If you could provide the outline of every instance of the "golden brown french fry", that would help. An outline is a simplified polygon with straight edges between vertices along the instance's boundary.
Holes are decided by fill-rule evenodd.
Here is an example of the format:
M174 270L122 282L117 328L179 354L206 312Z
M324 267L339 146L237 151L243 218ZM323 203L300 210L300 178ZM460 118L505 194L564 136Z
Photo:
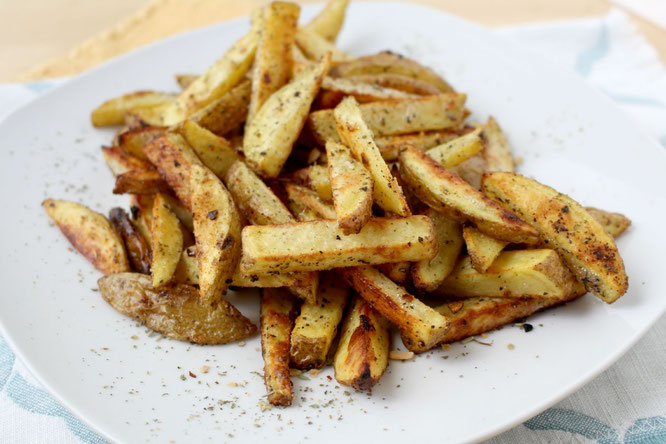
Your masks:
M460 176L464 180L477 190L481 188L481 179L486 169L486 162L481 154L478 154L470 158L455 167L451 167L451 171Z
M335 212L339 226L345 234L358 233L372 215L372 210L374 183L373 179L369 172L362 164L352 157L350 150L346 146L329 140L326 145L329 174L335 208Z
M154 201L154 195L131 195L130 200L130 209L132 217L132 220L139 232L148 243L150 245L152 245L152 212Z
M601 224L595 219L579 204L569 197L547 186L517 174L505 172L495 172L484 175L482 187L485 193L526 220L539 231L547 246L556 250L586 288L607 303L612 303L627 291L628 281L623 262L613 238L606 232Z
M151 163L129 154L117 146L112 146L110 147L102 147L102 152L105 162L112 174L116 177L129 171L134 170L152 170L156 171Z
M537 231L518 217L478 191L455 174L438 163L421 151L410 146L400 152L400 168L401 176L410 190L425 203L434 209L455 220L462 221L470 220L484 233L501 240L519 243L535 243L539 239Z
M514 172L515 168L510 146L506 137L494 118L490 116L483 130L483 137L485 144L483 155L486 162L486 171L491 172L495 171Z
M112 225L103 215L93 211L86 207L77 203L61 200L46 199L42 204L48 215L74 247L99 270L106 275L125 272L131 270L122 239Z
M151 251L152 249L152 258L151 271L153 287L161 287L171 282L175 271L178 264L183 247L183 234L179 220L171 210L161 194L156 194L152 211L152 224L151 228L152 240Z
M399 152L402 147L409 145L424 151L437 146L443 144L460 136L460 130L449 129L447 130L442 130L390 136L378 137L374 139L383 157L386 162L393 162L398 160Z
M241 231L240 218L232 197L217 176L206 167L198 165L192 165L190 184L192 203L192 208L198 265L200 294L203 302L212 303L219 300L226 289L238 264L241 248Z
M427 150L426 154L445 167L450 168L458 165L482 151L483 147L483 139L481 136L481 128L478 128L469 133Z
M325 202L321 201L315 192L305 187L289 183L285 184L285 189L290 203L295 203L296 207L304 207L312 211L316 214L318 219L336 220L336 212L332 205Z
M323 80L320 94L317 101L319 108L334 108L345 96L352 96L360 103L366 103L384 100L409 98L418 96L405 92L376 85L359 82L343 78L337 78L326 76Z
M375 265L379 271L390 279L394 282L401 285L405 284L409 275L412 264L407 261L400 262Z
M117 176L113 191L114 194L153 194L161 192L168 192L170 188L156 169L152 168L147 170L141 169L128 171Z
M163 192L162 197L167 203L172 212L177 216L186 230L186 231L193 232L194 228L192 214L177 198L169 194L164 194Z
M249 108L251 89L251 84L250 80L244 80L217 99L190 115L188 120L192 121L218 135L224 135L240 127L247 117Z
M387 211L400 216L409 216L411 213L401 188L391 173L373 139L373 135L363 118L359 105L353 98L347 97L334 109L334 117L338 134L345 145L349 147L355 158L361 161L373 178L373 196L378 205Z
M622 214L605 211L594 207L585 207L586 211L603 226L606 232L614 238L616 238L627 230L631 224L631 220Z
M424 216L412 216L404 218L371 218L358 234L345 235L337 225L337 221L322 220L263 226L254 225L244 227L242 235L243 252L241 262L241 271L246 274L254 273L263 274L278 271L301 271L324 270L339 267L347 267L362 264L377 264L404 261L414 261L430 259L436 254L437 246L433 225L430 219Z
M321 199L328 201L332 201L332 191L328 169L326 166L318 165L312 165L294 172L292 177L298 182L314 190L318 194Z
M269 403L273 405L287 406L291 404L293 396L289 370L289 360L290 338L293 326L293 317L295 309L295 302L293 296L284 289L262 289L261 304L261 335L262 353L264 360L264 377L267 390Z
M388 321L363 299L357 296L353 299L350 311L348 312L342 327L340 339L333 363L336 380L341 384L353 387L358 390L369 390L377 383L387 368L390 343L389 326Z
M453 270L463 245L463 240L461 228L459 223L448 218L442 214L430 208L423 213L427 216L431 218L434 224L439 248L436 256L428 261L420 261L411 266L412 279L415 287L423 291L429 292L434 290L440 286L444 280Z
M198 291L193 287L185 285L176 285L157 290L152 287L150 277L136 273L117 273L102 278L97 282L102 296L114 309L141 322L147 327L174 339L201 344L221 344L244 339L256 332L256 327L231 304L223 300L213 307L200 301Z
M228 140L215 134L214 133L192 121L184 121L180 132L206 167L207 167L220 178L224 178L228 170L233 163L241 158L238 152L233 148Z
M319 60L326 56L326 54L330 54L331 62L336 63L352 60L354 57L340 50L334 45L318 34L310 31L304 28L299 28L296 33L295 40L297 44L304 54L311 60Z
M347 287L341 284L339 276L333 272L323 273L320 284L318 302L304 302L301 307L299 316L296 318L291 335L290 354L292 366L300 369L322 368L325 363L329 350L337 332L338 325L341 320L349 291Z
M373 267L350 267L338 271L358 293L380 313L395 325L396 325L403 335L404 345L411 351L418 353L426 351L437 345L445 334L449 327L450 321L410 294L402 287L396 284Z
M143 151L143 148L149 141L165 132L166 128L163 127L147 126L127 130L121 133L117 137L117 146L123 151L128 154L143 160L149 160Z
M330 0L322 10L308 24L304 26L306 30L317 34L331 42L335 42L336 39L344 22L346 9L349 2L349 0Z
M109 220L121 237L127 250L127 255L131 264L135 270L143 274L150 274L150 269L152 261L152 253L148 242L135 227L132 223L124 209L116 207L111 210L109 214Z
M127 94L108 101L96 108L91 114L91 120L93 125L97 127L120 125L124 123L126 113L141 109L147 109L162 105L173 101L175 95L166 93L153 91L141 91L133 93Z
M473 268L480 273L484 273L490 266L508 244L508 242L500 241L484 234L474 227L468 225L463 227L463 236Z
M366 74L378 74L388 73L401 75L424 81L434 86L441 92L449 92L453 91L450 85L440 76L431 69L420 64L413 60L389 51L384 51L377 54L357 58L348 62L336 65L331 71L331 75L337 77L347 77Z
M181 89L185 89L189 87L199 76L198 74L177 74L174 76L176 81L181 88Z
M425 95L435 95L441 92L438 88L427 82L419 79L400 74L385 72L386 73L367 74L363 74L346 76L347 79L402 91L410 94Z
M320 62L305 69L290 82L272 95L264 104L246 129L243 144L243 151L250 166L261 175L267 177L277 177L292 150L294 143L299 135L307 117L311 104L320 88L321 82L330 64L330 56L325 56Z

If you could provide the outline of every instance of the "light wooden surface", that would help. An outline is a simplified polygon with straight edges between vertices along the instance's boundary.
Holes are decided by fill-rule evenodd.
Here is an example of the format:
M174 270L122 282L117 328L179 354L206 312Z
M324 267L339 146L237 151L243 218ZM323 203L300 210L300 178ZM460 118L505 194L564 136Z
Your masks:
M1 0L0 5L0 61L0 81L34 80L75 74L127 51L167 36L205 25L248 14L256 6L263 4L268 0ZM608 11L610 5L607 0L416 0L417 2L429 5L490 27L550 20L559 20L599 15ZM640 32L657 47L663 60L666 61L666 31L632 15ZM312 0L299 0L300 3L312 3Z

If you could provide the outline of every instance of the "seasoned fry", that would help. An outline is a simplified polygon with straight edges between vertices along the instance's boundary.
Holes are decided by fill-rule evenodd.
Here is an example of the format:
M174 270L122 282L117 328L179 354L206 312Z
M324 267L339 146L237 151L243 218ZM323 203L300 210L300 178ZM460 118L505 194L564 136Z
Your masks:
M627 230L631 224L631 220L622 214L618 213L609 212L592 207L585 207L586 211L603 226L606 232L614 238L616 238Z
M424 81L436 87L439 91L444 93L453 91L452 87L440 76L430 69L420 64L413 60L389 51L384 51L377 54L358 58L348 62L339 64L331 69L331 75L335 77L348 77L358 75L388 73L397 74Z
M331 42L335 42L336 39L344 22L346 9L349 2L349 0L330 0L324 8L304 27L307 31L315 33Z
M427 82L422 80L404 75L387 72L382 73L352 75L344 77L350 80L389 88L405 92L410 94L423 95L435 95L441 92L438 88Z
M463 236L473 268L480 273L484 273L499 255L509 242L500 241L484 234L477 229L471 226L465 226L463 229Z
M300 271L323 270L339 267L347 267L362 264L377 264L403 261L414 261L431 259L438 250L432 222L426 216L412 216L404 218L371 218L358 234L345 235L335 221L323 220L264 226L246 226L242 232L243 252L241 262L241 271L246 274L254 273L264 274L276 271Z
M151 268L153 287L157 288L170 283L172 279L180 258L183 247L183 233L178 219L169 207L162 194L157 194L154 201L152 212L152 224L151 228L152 240L151 246L153 258Z
M339 276L331 271L322 275L320 284L318 302L314 303L306 301L302 304L299 315L296 319L291 336L290 355L292 366L301 369L322 368L325 363L329 350L337 332L337 327L341 320L349 291L340 281Z
M161 92L149 91L140 91L133 93L127 94L108 101L96 108L91 114L91 120L93 125L97 127L120 125L124 124L125 114L136 110L153 108L173 101L175 95Z
M404 345L411 351L418 353L426 351L437 345L448 330L450 322L446 317L442 316L410 294L402 287L396 284L381 273L372 267L352 267L338 270L340 273L358 293L380 313L400 329L403 336Z
M301 8L293 3L275 1L265 6L262 17L262 26L252 73L252 86L251 99L246 124L246 128L250 125L254 117L269 96L286 84L291 77L293 68L292 49L295 39L296 30Z
M250 102L251 86L251 82L248 80L241 82L230 90L217 99L190 115L188 120L196 123L214 133L218 135L224 135L240 127L247 117Z
M486 162L481 154L477 154L459 165L451 168L451 171L455 173L477 190L481 188L481 179L486 169Z
M319 35L304 28L299 28L294 39L299 47L310 60L320 60L328 54L330 54L331 63L337 63L352 60L352 56L340 50L324 38Z
M186 230L186 231L193 232L194 229L192 213L176 198L169 194L164 194L163 192L162 197L168 205L170 209L179 219Z
M481 193L465 182L457 175L436 162L420 150L408 146L400 152L400 168L401 176L412 192L416 195L425 203L434 209L455 220L462 221L468 220L474 223L483 233L501 240L519 243L535 243L538 239L538 232L515 215Z
M495 172L484 175L482 187L485 193L499 202L504 207L510 209L523 218L539 231L549 247L556 250L586 288L607 303L612 303L627 291L628 279L624 269L624 264L613 239L596 220L579 204L569 197L531 179L513 173Z
M273 405L287 406L291 404L293 395L289 371L290 336L293 328L293 317L295 309L295 301L290 293L281 289L263 289L261 299L261 335L262 353L264 360L264 377L267 390L269 403Z
M444 280L453 270L463 245L463 240L461 228L459 223L448 218L435 210L429 208L423 213L427 216L431 218L434 224L439 247L436 256L427 261L421 261L412 265L411 269L412 279L415 287L423 291L429 292L434 290L439 287Z
M379 271L390 279L394 282L401 285L406 283L410 272L411 266L411 262L405 261L400 262L375 265Z
M497 123L495 119L491 116L484 128L483 133L483 138L485 143L485 147L483 152L483 156L486 162L486 172L498 171L507 172L514 172L515 168L510 146L506 137Z
M190 121L185 121L180 132L192 148L203 164L219 177L223 178L232 164L241 158L237 151L233 148L227 139L218 136L194 122Z
M306 208L314 212L318 219L323 219L336 220L336 213L332 205L321 201L315 192L307 188L295 184L287 183L285 188L289 201L295 203L297 208Z
M372 215L373 192L374 188L373 178L365 167L352 157L350 150L345 145L330 141L326 145L326 152L328 160L328 167L335 208L335 212L339 226L345 234L358 233Z
M250 124L246 129L243 144L243 151L250 166L261 175L267 177L275 177L279 174L299 135L307 117L311 103L319 90L322 80L330 65L330 56L325 56L320 62L305 69L290 82L275 93L266 101Z
M198 165L192 165L190 184L192 200L192 208L198 265L200 294L203 302L210 303L216 302L226 290L238 263L241 249L241 229L240 218L231 196L220 180L208 168Z
M328 201L332 201L332 189L330 181L329 172L327 166L317 165L313 165L294 172L293 177L296 181L314 190L318 194L321 199Z
M78 203L61 200L46 199L42 204L48 215L74 247L99 270L106 275L125 272L130 270L130 268L122 238L115 230L110 222L102 215Z
M148 243L150 245L152 245L152 212L154 201L154 195L131 195L130 202L130 208L133 222L139 232Z
M450 168L458 165L482 151L483 147L483 139L481 136L481 128L478 128L469 133L447 142L427 150L426 154L439 163L448 168Z
M101 295L114 309L145 324L149 328L174 339L201 344L222 344L244 339L256 332L256 327L232 305L222 299L213 307L200 301L198 291L193 287L185 285L177 285L154 291L149 277L138 273L118 273L99 279L98 284Z
M335 108L334 115L337 130L343 143L350 148L356 159L361 161L373 178L373 197L379 206L388 211L400 216L409 216L411 213L401 188L391 173L373 139L373 135L364 120L357 102L349 96Z
M109 214L109 220L123 239L129 260L134 269L143 274L150 274L150 269L152 261L152 254L149 243L145 239L132 223L127 214L123 209L118 207L112 209Z
M386 162L394 162L398 160L399 152L405 146L410 145L421 150L426 150L448 142L459 137L461 133L457 130L450 129L448 130L443 130L401 135L378 137L374 139L383 157Z
M360 103L365 103L383 100L411 98L417 96L405 92L376 85L358 82L349 79L328 77L323 78L320 95L318 99L318 104L320 108L333 108L346 96L352 96Z
M161 192L168 192L170 188L155 168L144 170L145 169L131 170L117 176L113 192L115 194L153 194Z
M353 299L350 311L348 312L342 327L340 339L333 363L336 379L340 384L350 386L358 390L370 390L379 380L387 368L390 343L389 326L388 321L363 299L357 296Z
M164 127L146 126L127 130L119 134L117 138L117 146L125 153L143 160L149 160L143 151L143 147L151 140L156 137L163 134L166 130Z

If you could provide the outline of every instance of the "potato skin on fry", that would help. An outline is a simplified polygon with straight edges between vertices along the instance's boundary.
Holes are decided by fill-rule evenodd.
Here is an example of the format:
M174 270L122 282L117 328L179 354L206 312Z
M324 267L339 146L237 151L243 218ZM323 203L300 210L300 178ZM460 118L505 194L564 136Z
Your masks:
M174 339L201 344L222 344L244 339L256 332L256 327L232 305L223 299L212 306L200 302L198 291L193 287L185 285L177 285L157 290L152 288L150 277L136 273L120 273L101 278L98 282L101 295L110 305L121 313L142 322L149 328Z
M42 204L47 213L74 247L98 269L105 275L130 271L130 266L122 239L107 219L102 215L80 204L62 200L47 199Z
M631 226L631 220L622 214L607 211L592 207L585 207L586 211L603 226L606 232L614 238L616 238L626 231Z
M109 214L109 220L121 236L127 249L129 259L133 267L142 274L150 274L150 269L152 261L152 254L149 243L145 239L132 223L127 214L122 208L113 208Z
M342 326L340 339L333 363L336 380L341 384L353 387L358 390L370 390L379 380L387 368L390 343L389 322L362 298L356 296Z

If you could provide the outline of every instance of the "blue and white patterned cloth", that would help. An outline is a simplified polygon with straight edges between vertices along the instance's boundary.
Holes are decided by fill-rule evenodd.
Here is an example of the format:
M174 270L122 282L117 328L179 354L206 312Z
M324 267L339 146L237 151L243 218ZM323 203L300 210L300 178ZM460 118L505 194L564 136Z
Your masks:
M662 318L640 342L611 368L570 397L521 425L492 439L493 444L521 442L540 443L564 442L635 443L666 443L666 318ZM496 32L528 46L566 69L575 70L592 85L608 95L649 134L653 135L666 147L666 71L659 61L657 53L636 31L626 15L618 11L614 11L600 18L506 28ZM106 443L104 439L91 430L64 408L36 382L5 342L0 337L0 442L15 443ZM63 81L50 81L24 84L0 85L0 119L46 90Z

